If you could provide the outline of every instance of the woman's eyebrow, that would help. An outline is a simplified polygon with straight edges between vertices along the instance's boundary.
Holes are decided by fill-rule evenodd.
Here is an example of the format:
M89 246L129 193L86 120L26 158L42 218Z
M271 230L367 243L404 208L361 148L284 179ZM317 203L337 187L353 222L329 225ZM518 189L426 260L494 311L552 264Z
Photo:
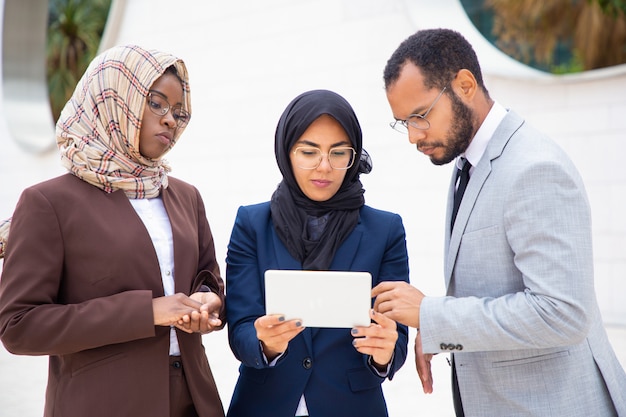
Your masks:
M149 93L154 93L160 96L165 99L169 104L169 97L165 94L158 90L153 89L149 89ZM179 102L173 104L174 106L181 105L182 105L182 102L179 101ZM170 105L172 105L171 103Z
M296 144L301 144L314 147L320 147L320 145L314 142L309 141L305 139L302 139L298 141L297 140ZM339 146L344 146L349 145L347 146L352 146L350 142L346 140L345 140L333 144L330 146L331 148Z
M167 99L168 98L165 94L158 90L153 89L149 89L150 94L151 93L155 93Z

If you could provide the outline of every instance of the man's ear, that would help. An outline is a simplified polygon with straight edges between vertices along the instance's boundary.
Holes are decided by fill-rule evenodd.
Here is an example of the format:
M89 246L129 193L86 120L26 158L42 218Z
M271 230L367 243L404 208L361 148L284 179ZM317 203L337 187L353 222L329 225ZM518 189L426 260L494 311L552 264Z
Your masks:
M451 85L457 96L462 100L467 103L473 101L474 98L478 90L478 85L476 80L472 72L466 69L460 69L455 78L451 83Z

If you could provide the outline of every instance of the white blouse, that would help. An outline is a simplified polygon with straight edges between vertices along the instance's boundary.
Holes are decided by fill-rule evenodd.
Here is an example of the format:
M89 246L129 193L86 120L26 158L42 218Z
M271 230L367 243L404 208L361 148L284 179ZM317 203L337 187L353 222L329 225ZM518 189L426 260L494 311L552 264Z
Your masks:
M175 291L173 237L170 222L161 197L149 199L130 199L131 204L143 222L151 238L158 259L165 296L174 295ZM180 356L180 350L175 329L172 325L170 332L170 345L169 354L172 356Z

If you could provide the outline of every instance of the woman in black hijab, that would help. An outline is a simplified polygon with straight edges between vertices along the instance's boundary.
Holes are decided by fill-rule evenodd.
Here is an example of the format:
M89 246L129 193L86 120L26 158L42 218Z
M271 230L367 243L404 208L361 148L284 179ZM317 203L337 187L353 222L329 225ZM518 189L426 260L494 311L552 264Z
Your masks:
M386 378L390 379L406 360L407 328L371 311L371 326L348 329L308 328L299 319L287 320L281 315L266 315L264 300L264 272L269 269L296 269L350 271L368 271L372 276L372 287L382 281L408 281L408 262L404 230L400 216L368 207L364 203L364 190L359 179L360 173L369 173L372 167L369 155L363 150L361 128L352 108L344 98L331 91L317 90L301 94L288 105L278 123L275 140L275 154L283 179L272 196L271 201L239 209L229 244L227 258L227 312L231 350L241 362L240 375L230 405L229 416L251 416L387 416L381 385Z

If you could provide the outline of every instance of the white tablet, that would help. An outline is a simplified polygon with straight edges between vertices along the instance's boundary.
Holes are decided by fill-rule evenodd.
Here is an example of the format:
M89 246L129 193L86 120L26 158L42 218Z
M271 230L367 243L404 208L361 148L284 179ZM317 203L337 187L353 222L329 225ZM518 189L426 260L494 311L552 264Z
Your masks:
M356 326L369 326L371 321L369 315L369 311L371 307L371 288L372 282L371 273L365 272L329 271L278 270L266 270L265 275L265 292L266 314L283 314L287 320L297 318L302 320L302 324L307 327L350 328Z

